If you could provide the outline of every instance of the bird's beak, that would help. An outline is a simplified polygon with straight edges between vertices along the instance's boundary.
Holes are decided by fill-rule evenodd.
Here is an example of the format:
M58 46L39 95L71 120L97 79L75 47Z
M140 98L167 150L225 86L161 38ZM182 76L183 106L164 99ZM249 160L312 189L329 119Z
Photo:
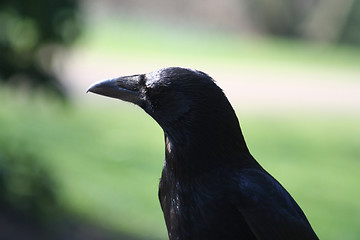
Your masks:
M119 99L137 104L142 100L139 94L139 87L140 75L135 75L133 76L129 76L110 79L98 82L92 85L86 92L90 92L105 96Z

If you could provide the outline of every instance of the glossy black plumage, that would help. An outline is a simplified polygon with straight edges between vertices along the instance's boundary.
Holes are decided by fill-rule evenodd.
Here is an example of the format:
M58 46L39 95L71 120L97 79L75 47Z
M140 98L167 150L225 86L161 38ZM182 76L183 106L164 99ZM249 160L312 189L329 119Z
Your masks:
M165 161L159 188L159 198L164 215L170 240L253 239L318 239L301 209L285 189L259 165L249 152L240 129L238 120L232 107L222 91L208 75L199 71L181 68L166 68L151 73L118 78L101 82L90 87L89 91L106 96L117 98L137 104L156 120L164 131L165 139Z

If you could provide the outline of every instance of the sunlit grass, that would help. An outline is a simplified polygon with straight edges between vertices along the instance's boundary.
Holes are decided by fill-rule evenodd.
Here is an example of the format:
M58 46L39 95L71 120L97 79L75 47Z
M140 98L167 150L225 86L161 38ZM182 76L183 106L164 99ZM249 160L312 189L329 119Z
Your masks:
M267 170L273 174L288 190L292 194L303 209L321 239L337 239L341 238L354 239L359 238L360 205L358 201L360 190L357 183L359 179L358 172L360 168L360 134L359 115L353 116L344 114L337 116L319 114L311 116L307 114L302 116L298 115L292 116L277 116L245 119L243 126L251 149L255 156Z
M141 110L131 105L109 100L107 105L84 105L66 106L46 96L26 97L21 91L1 90L0 99L2 106L0 110L0 147L10 147L21 151L25 148L30 151L52 170L52 174L59 186L58 192L62 203L68 210L106 227L142 237L152 237L156 239L166 239L166 229L157 196L157 188L164 157L164 148L162 131L153 120ZM360 205L358 201L360 197L359 179L360 159L360 115L343 115L339 116L319 114L292 115L283 113L282 115L239 113L244 134L251 151L261 164L285 186L303 209L321 239L358 239L360 235Z
M138 57L155 61L159 59L172 59L176 58L178 62L183 61L190 65L203 61L220 65L234 66L241 64L272 67L274 65L314 68L334 66L342 68L348 68L357 69L360 63L360 51L357 47L327 45L307 42L294 39L266 38L259 36L252 37L211 29L207 30L189 27L183 28L179 26L175 27L165 23L158 24L140 19L132 20L119 16L115 19L105 19L90 21L83 36L78 42L77 47L91 49L101 54L105 54Z

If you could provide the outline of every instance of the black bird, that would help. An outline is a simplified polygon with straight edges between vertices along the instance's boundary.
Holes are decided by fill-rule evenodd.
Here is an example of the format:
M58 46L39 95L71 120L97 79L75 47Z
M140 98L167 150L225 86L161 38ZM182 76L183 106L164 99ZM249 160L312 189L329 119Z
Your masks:
M171 67L149 73L123 77L103 81L90 87L88 91L98 94L131 102L139 106L152 116L163 129L165 137L165 161L159 187L159 197L170 240L219 240L248 239L299 240L318 239L302 210L281 184L262 168L249 152L242 134L237 117L231 105L223 92L208 75L200 71L185 68Z

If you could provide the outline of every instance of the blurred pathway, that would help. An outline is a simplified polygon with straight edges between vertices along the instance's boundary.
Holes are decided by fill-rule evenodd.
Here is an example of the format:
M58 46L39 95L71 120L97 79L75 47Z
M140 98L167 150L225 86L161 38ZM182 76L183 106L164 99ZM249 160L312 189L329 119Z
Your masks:
M257 66L229 66L210 64L198 64L189 66L180 61L172 60L162 61L158 59L154 61L118 56L100 56L89 52L75 51L68 57L61 73L64 83L71 94L76 100L97 101L95 97L84 94L92 83L104 79L118 76L149 72L167 66L180 66L196 68L205 72L212 76L223 89L233 105L243 110L254 111L306 111L315 112L322 111L339 113L343 112L360 114L360 70L336 68L323 69L298 67L287 64L291 67L282 66L272 67L263 65Z

